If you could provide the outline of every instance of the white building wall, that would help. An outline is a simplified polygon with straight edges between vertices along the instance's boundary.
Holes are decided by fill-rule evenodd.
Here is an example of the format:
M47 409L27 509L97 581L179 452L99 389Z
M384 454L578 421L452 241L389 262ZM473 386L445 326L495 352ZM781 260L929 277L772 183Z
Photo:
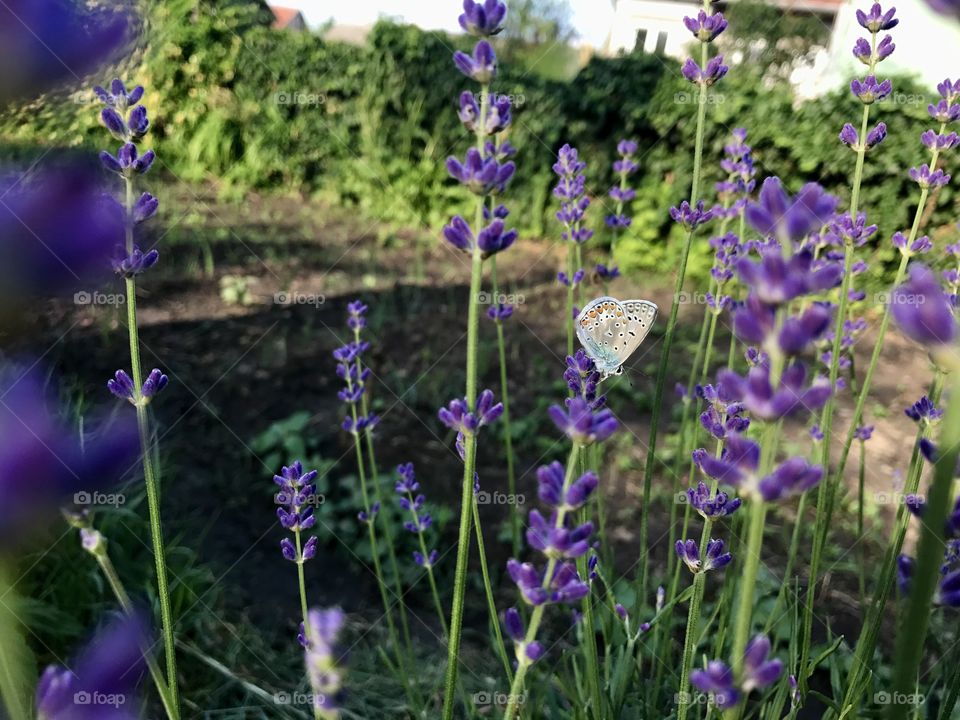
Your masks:
M643 50L648 53L653 53L656 49L660 33L665 33L666 40L664 54L681 60L689 55L689 48L693 38L683 24L683 17L688 16L695 16L702 5L694 2L672 2L661 0L619 0L616 6L606 50L610 54L615 54L620 51L630 52L635 48L638 31L642 29L647 31Z

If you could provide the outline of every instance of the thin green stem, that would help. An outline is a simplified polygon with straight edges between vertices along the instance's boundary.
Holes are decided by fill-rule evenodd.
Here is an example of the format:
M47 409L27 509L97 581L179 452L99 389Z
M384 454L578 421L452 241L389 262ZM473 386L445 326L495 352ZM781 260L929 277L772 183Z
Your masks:
M161 519L159 482L155 467L147 413L142 391L143 378L141 365L136 298L136 285L133 277L127 277L125 282L130 358L138 429L140 440L147 498L152 546L155 560L158 593L161 609L161 621L169 691L175 719L179 717L179 693L176 662L173 611L169 593L165 549ZM132 178L125 178L125 206L126 214L125 243L128 253L133 251L133 216L134 196Z
M678 268L670 314L661 351L656 380L644 474L640 529L640 559L642 563L642 571L640 575L639 594L641 598L646 597L649 572L649 514L653 474L656 463L656 449L666 377L675 333L681 295L694 232L691 227L684 243ZM705 87L701 87L698 97L698 104L693 171L691 186L691 204L696 203L700 188L707 100ZM708 55L707 43L701 43L701 55L702 67L706 66Z
M452 603L443 708L442 715L443 720L453 720L458 668L470 543L470 536L473 514L472 510L474 499L473 492L476 457L476 435L470 434L464 438L464 471L461 494L460 522L458 536L457 556ZM468 304L466 371L466 402L471 410L475 409L477 394L477 356L479 321L479 296L482 280L483 258L479 247L475 242L472 253L470 293ZM489 86L483 83L481 91L480 115L477 122L476 142L478 150L482 152L485 135L485 124L489 102ZM474 227L479 231L483 221L484 200L480 197L477 202Z
M495 320L497 339L501 392L501 400L503 407L502 421L504 430L504 440L507 468L508 494L516 498L516 483L515 460L512 437L508 378L504 329L502 320L498 316ZM512 546L514 555L519 555L521 547L521 527L518 504L514 503L510 505L510 521ZM499 294L496 259L495 254L489 260L492 291L495 303Z
M932 600L937 584L944 551L944 527L951 504L958 457L960 453L960 388L953 382L939 440L940 454L936 461L933 480L928 491L926 509L920 531L915 570L912 576L908 609L896 640L894 682L894 697L905 697L914 692L928 629ZM909 705L903 702L895 702L890 705L888 716L892 720L902 720L908 717Z
M126 614L132 616L136 612L133 604L106 550L106 549L91 553L95 558L114 595ZM144 658L168 718L175 718L177 714L170 698L169 691L161 670L150 652L144 651Z
M525 676L532 663L524 654L518 661L518 667L511 686L504 720L515 720L521 701ZM524 645L528 645L535 640L546 604L536 605L531 615L524 640ZM579 453L581 449L579 445L574 444L571 449L566 468L562 497L573 482ZM552 579L558 561L556 557L551 556L548 560L543 579L543 587L547 589ZM555 527L563 527L566 511L562 506L557 512Z
M475 497L472 504L473 521L481 565L481 574L483 579L485 595L488 607L489 617L494 633L497 652L503 664L508 682L512 680L512 672L504 641L502 634L485 553L485 548L480 520L478 504Z

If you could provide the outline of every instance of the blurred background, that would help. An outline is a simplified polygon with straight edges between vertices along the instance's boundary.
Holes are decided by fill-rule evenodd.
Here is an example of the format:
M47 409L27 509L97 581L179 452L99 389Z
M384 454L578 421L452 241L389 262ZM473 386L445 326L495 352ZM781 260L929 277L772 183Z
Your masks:
M341 604L351 615L351 708L357 717L393 717L398 690L376 654L383 635L365 533L355 520L360 500L330 351L346 339L345 304L358 296L368 303L382 483L389 490L394 465L414 460L434 508L437 547L450 549L459 462L435 411L462 387L468 266L439 236L442 226L469 201L444 168L447 155L462 155L472 140L456 118L457 98L470 84L453 68L451 54L472 46L457 30L458 0L284 0L172 0L119 3L95 0L82 8L96 16L121 11L128 21L96 63L56 63L43 80L0 85L0 199L63 166L103 176L96 153L117 148L99 122L100 106L91 88L118 78L144 88L157 162L141 184L161 200L158 219L137 238L142 247L159 249L161 262L139 285L144 363L170 374L170 386L156 409L174 593L189 717L303 717L302 709L270 701L299 675L296 579L279 554L271 475L295 457L320 470L322 552L307 568L312 604ZM682 235L667 210L689 196L696 96L679 72L692 40L681 22L701 5L665 0L513 0L504 33L494 39L502 69L493 89L513 99L517 174L504 198L521 239L500 261L501 285L518 308L507 329L519 483L532 498L535 467L552 458L553 432L544 410L562 396L564 290L554 279L565 258L551 193L556 150L568 141L586 161L594 240L587 246L590 263L607 260L610 237L603 227L619 139L639 142L633 222L617 243L615 295L648 297L667 309ZM746 128L760 179L778 174L792 192L815 180L847 202L853 160L836 135L861 109L846 87L854 68L855 5L843 0L732 0L716 4L731 24L717 44L732 69L710 98L705 151L705 201L712 205L723 147L734 128ZM92 405L106 402L105 380L128 361L119 281L81 272L58 298L34 282L5 295L0 321L3 358L28 365L37 359L62 378L60 394L78 428ZM927 155L919 140L936 83L960 69L960 28L915 0L897 5L894 91L873 113L888 125L888 140L867 162L861 202L880 231L865 282L876 291L896 252L886 239L911 220L917 188L906 173ZM63 524L21 561L29 622L41 661L66 654L112 602L73 531ZM609 393L627 428L610 451L616 459L605 482L616 556L625 570L636 558L639 485L661 328L656 329ZM877 493L896 487L906 427L899 409L919 397L927 359L892 333L869 416L877 426L866 483ZM140 482L130 482L125 505L99 513L116 564L135 592L150 597L152 562ZM405 569L427 676L440 674L442 650L423 578L411 561ZM925 230L938 245L957 241L958 197L950 185L935 191ZM673 381L686 379L703 305L684 305ZM475 668L497 667L487 652L484 609L469 609L464 651ZM485 507L489 562L498 576L510 552L500 507ZM480 455L480 475L492 490L505 488L501 439L492 432ZM41 23L9 0L0 39L28 41ZM670 499L665 469L653 515L656 556L665 558ZM33 209L69 238L85 224L71 207L53 202ZM827 594L837 630L858 622L859 610L841 583ZM690 259L690 288L705 287L712 256L705 237ZM481 342L480 371L484 386L497 384L497 360L492 342ZM874 503L867 519L881 533L889 509ZM389 521L405 557L414 543ZM675 441L663 439L664 468L674 461ZM443 585L452 575L452 555L437 568ZM11 59L2 70L16 80L18 62ZM39 261L37 276L52 277Z

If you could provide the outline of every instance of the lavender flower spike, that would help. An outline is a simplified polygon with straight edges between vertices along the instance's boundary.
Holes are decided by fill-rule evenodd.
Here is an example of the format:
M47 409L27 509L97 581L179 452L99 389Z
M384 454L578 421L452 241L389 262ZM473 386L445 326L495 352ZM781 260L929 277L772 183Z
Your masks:
M717 13L709 16L704 10L700 10L696 18L688 17L684 17L683 21L686 28L701 42L711 42L726 29L728 24L721 13Z
M274 476L274 481L280 488L275 497L278 518L282 526L294 534L296 543L285 537L281 542L281 552L287 560L301 565L315 556L317 547L317 537L311 536L301 548L300 541L300 533L313 527L316 522L313 509L322 501L323 496L316 493L316 487L313 483L318 474L316 470L304 473L302 465L298 460L283 468L280 474Z
M907 282L894 290L891 297L893 318L904 334L920 344L935 347L950 344L956 339L957 333L956 321L948 301L940 285L932 271L920 264L912 264Z
M463 74L481 84L488 84L496 77L497 67L497 59L492 46L486 40L482 40L476 44L472 56L459 51L454 54L454 62L457 68Z
M503 403L494 403L494 396L492 391L488 389L482 392L477 400L475 409L471 410L465 398L451 400L446 408L441 408L438 412L438 416L442 423L451 429L466 436L473 435L482 427L496 421L503 412Z
M508 635L515 642L515 651L518 663L528 664L535 662L541 658L544 653L544 649L540 643L536 641L526 642L523 622L516 608L510 608L504 614L504 625Z
M464 0L463 6L464 12L459 17L459 24L464 31L475 36L492 36L501 32L507 12L506 4L497 0L485 0L479 3L472 0Z
M732 562L732 555L728 552L723 552L724 544L722 540L711 539L707 544L703 558L701 559L698 544L693 540L677 540L676 545L676 553L688 568L694 574L721 568Z
M155 367L144 382L138 399L134 383L131 377L123 370L116 371L114 378L108 381L107 386L111 393L120 399L128 400L133 405L146 405L161 391L168 385L168 377Z
M584 446L604 441L616 431L618 423L610 410L605 408L595 412L587 401L579 396L566 400L566 409L556 405L551 406L548 410L549 415L558 428L563 432L574 442Z
M326 720L338 720L340 716L339 707L342 700L343 688L343 669L339 666L336 650L336 643L345 623L345 614L338 608L324 610L312 609L308 612L307 625L304 629L305 649L305 662L313 695L313 705L319 718Z

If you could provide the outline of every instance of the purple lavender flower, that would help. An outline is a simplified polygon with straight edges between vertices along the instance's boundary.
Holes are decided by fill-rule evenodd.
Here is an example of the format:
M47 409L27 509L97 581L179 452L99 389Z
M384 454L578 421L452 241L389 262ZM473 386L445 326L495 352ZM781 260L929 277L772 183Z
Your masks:
M921 135L921 143L929 149L941 152L952 149L960 143L960 136L955 132L951 132L947 134L939 134L932 130L926 130Z
M346 620L345 614L338 607L324 610L312 609L308 612L307 625L303 633L305 652L305 662L313 696L313 706L322 720L336 720L340 717L339 708L343 693L343 672L336 649L336 645Z
M918 168L911 168L908 173L910 178L916 182L921 188L925 189L941 187L949 183L951 176L947 174L941 169L931 170L927 164L923 164Z
M817 378L807 387L807 369L803 363L795 362L785 369L777 386L772 386L769 367L763 365L754 367L749 370L746 377L742 377L729 370L721 370L718 376L718 381L732 397L738 397L752 415L763 420L775 420L802 412L812 412L822 407L831 393L830 382L825 378Z
M904 412L910 419L918 423L923 423L928 425L936 423L943 415L943 410L939 409L925 394L910 407L906 408Z
M466 76L483 85L489 84L496 76L497 68L497 59L492 46L486 40L482 40L476 44L472 56L459 51L454 54L454 62L458 70Z
M891 239L893 246L900 250L901 254L907 257L925 253L932 249L933 245L929 237L925 236L918 238L911 243L908 242L908 237L901 232L896 232Z
M605 221L608 226L614 229L623 229L631 226L632 220L624 211L624 206L633 201L636 196L636 191L627 186L629 176L636 172L638 166L633 157L639 148L636 142L622 139L618 144L617 149L620 157L613 165L614 172L620 177L620 183L610 189L608 196L617 203L617 212L606 217ZM605 266L597 265L598 274L602 266L606 270Z
M701 481L696 488L687 489L687 498L692 507L705 519L714 520L732 515L741 506L742 502L739 498L730 498L726 493L719 491L712 495L706 484Z
M414 467L411 462L397 466L397 472L401 479L395 484L395 490L399 496L399 504L402 510L410 515L411 520L405 521L403 525L408 532L422 536L432 524L432 518L429 513L424 512L425 496L418 492L420 487L415 477ZM416 564L427 569L431 569L439 556L435 549L425 554L425 546L421 546L422 552L413 552Z
M528 544L534 549L541 552L549 558L561 558L574 559L587 553L590 547L589 543L593 530L593 524L589 522L568 529L565 525L557 526L557 512L553 513L548 521L536 510L532 510L529 514L529 522L526 536Z
M446 240L455 247L471 254L475 246L479 248L484 259L511 247L519 234L514 230L506 231L503 220L498 218L480 232L476 239L470 226L461 216L455 216L448 225L444 227L443 233Z
M874 430L874 426L859 426L855 429L854 438L862 442L868 441L872 436Z
M155 159L155 154L153 150L149 150L140 157L136 147L133 143L126 143L120 147L116 156L102 150L99 158L106 169L125 177L131 177L136 174L144 174L149 171Z
M691 572L695 574L721 568L730 563L733 556L728 552L723 552L724 544L722 540L712 539L708 542L703 558L701 559L698 545L696 541L689 539L685 541L680 540L676 541L676 553Z
M882 9L880 3L874 3L868 13L858 9L856 12L856 17L859 24L874 35L884 30L888 30L898 25L899 21L895 16L896 9L892 6L886 13Z
M831 219L837 207L838 200L824 191L822 187L814 183L805 184L796 196L790 197L782 186L778 177L770 177L765 180L761 188L758 203L749 202L746 209L746 219L750 226L762 235L775 237L783 242L803 240L811 233L819 229Z
M593 232L581 226L591 200L585 196L585 176L583 172L587 164L580 159L577 149L565 143L558 152L558 158L552 169L559 178L552 195L561 200L561 207L555 216L566 227L561 238L581 244L587 241L593 236Z
M566 360L567 368L564 372L563 377L572 393L576 396L581 397L589 403L592 409L598 410L606 404L606 397L597 394L601 376L594 362L583 349L578 349L574 356L567 356Z
M688 230L692 230L700 225L709 221L713 216L713 210L704 210L704 201L698 201L694 207L690 206L689 202L684 200L679 207L671 207L670 212L671 218Z
M869 131L865 139L865 143L861 145L858 132L849 122L845 124L839 136L842 143L849 146L853 151L867 150L871 149L882 142L886 138L887 130L886 124L880 121L873 129Z
M741 686L744 693L748 694L755 689L762 689L770 685L780 677L783 671L783 663L778 659L768 660L771 647L769 639L763 635L756 635L748 644L744 653L744 675Z
M120 79L116 78L110 84L110 91L99 85L93 87L93 91L97 98L107 106L117 108L123 110L138 103L144 94L144 90L143 86L139 85L128 91L125 85Z
M50 397L47 378L37 370L24 372L13 366L0 366L0 437L4 438L0 446L0 548L5 549L28 538L43 528L48 520L56 517L58 508L71 499L82 504L90 493L112 486L134 467L139 453L139 442L135 423L114 420L101 422L95 419L88 425L97 427L96 433L82 439L75 429L62 421L62 414Z
M156 265L159 259L159 252L154 248L145 253L135 244L132 250L128 255L122 246L117 246L112 261L114 272L124 278L133 278Z
M117 370L113 379L107 381L107 386L111 393L120 399L127 400L134 405L141 404L145 406L161 391L168 385L168 377L155 367L143 383L138 399L134 381L124 370Z
M589 593L589 585L581 580L574 564L569 562L558 563L549 582L545 583L541 574L532 563L520 563L512 558L507 564L508 573L520 590L525 602L535 606L545 604L572 604L578 602Z
M496 421L503 412L503 403L494 403L494 396L492 391L488 389L482 392L478 398L474 410L471 410L466 398L451 400L446 408L441 408L438 412L438 416L442 423L451 429L466 436L473 435L482 427Z
M564 493L563 489L565 473L563 466L555 461L549 465L543 466L537 469L538 491L538 496L541 501L552 508L568 512L578 509L584 505L600 483L598 477L592 472L587 472L573 482Z
M690 675L690 682L693 687L707 695L718 709L723 710L736 706L740 700L740 694L736 687L732 669L720 660L709 661L705 669L693 671Z
M277 515L282 527L294 534L296 543L285 537L281 542L282 555L288 560L301 565L315 556L317 547L317 536L311 536L301 548L300 543L300 533L312 528L317 521L313 510L322 500L322 496L317 494L314 482L318 474L316 470L304 473L301 461L295 461L289 466L284 466L280 474L273 477L274 481L280 488L275 497L275 501L278 506Z
M144 648L149 646L145 624L139 616L125 615L113 620L91 640L69 667L48 666L42 675L36 688L36 707L40 720L133 720L138 716L135 692L144 670ZM93 698L112 698L113 702L92 702Z
M599 279L605 282L609 282L621 276L618 266L609 266L598 263L595 268L595 273Z
M454 157L448 158L446 164L450 176L457 180L475 194L484 195L496 194L503 191L515 172L516 166L512 161L501 164L493 157L485 157L475 148L471 148L467 152L464 164Z
M464 13L459 16L459 23L465 32L477 36L493 36L502 31L507 11L506 4L497 0L485 0L479 3L472 0L463 0Z
M936 105L932 104L928 105L928 113L931 118L942 123L949 123L957 121L960 117L960 104L950 103L947 99L943 98L938 101Z
M504 614L504 625L508 635L515 642L515 651L518 663L525 664L535 662L541 658L545 651L541 644L536 641L526 642L525 637L526 635L521 617L516 608L510 608Z
M699 85L703 88L710 87L724 77L729 69L727 65L723 65L723 55L718 55L708 61L707 65L703 69L691 58L687 58L681 69L681 73L689 82Z
M84 6L55 0L6 0L0 6L0 66L7 69L0 81L0 105L20 96L36 96L63 81L73 81L93 70L98 65L110 59L112 54L126 43L129 37L129 18L122 13L89 13Z
M736 268L741 278L761 302L771 305L782 305L802 295L814 294L837 286L841 282L842 270L833 264L818 268L814 268L812 252L807 249L795 253L787 259L777 249L771 248L761 254L760 263L742 257L737 263Z
M911 265L909 277L906 283L895 289L891 297L893 317L903 333L918 343L929 346L940 346L952 343L956 337L956 321L949 303L933 272L924 266L916 263Z
M852 80L850 84L851 92L866 105L872 104L887 97L892 91L892 84L889 79L878 83L876 76L871 74L866 76L862 81L856 78Z
M483 124L483 130L485 135L494 135L503 131L512 123L510 97L489 94L490 101ZM461 121L469 131L476 132L478 128L477 122L481 113L481 106L473 92L465 91L460 95L460 109L458 115Z
M705 43L711 42L720 34L725 30L728 24L721 13L716 13L708 16L705 11L700 10L696 18L688 17L684 17L683 21L685 26L700 42Z
M770 502L801 494L817 486L823 477L823 468L819 466L810 466L804 458L796 457L787 460L778 467L771 474L760 481L758 487L759 492L764 501Z
M603 442L613 434L618 428L618 422L609 409L605 408L595 411L588 401L580 397L574 397L565 400L566 408L556 405L551 406L548 410L549 415L558 428L568 436L573 442L583 446L590 445L596 442Z
M513 306L507 305L502 303L498 303L491 306L487 311L487 317L496 322L501 322L512 317L514 310Z
M887 35L878 43L875 52L872 47L870 41L864 38L858 38L855 43L853 50L853 55L862 63L866 65L871 66L884 60L892 54L896 47L891 36Z

